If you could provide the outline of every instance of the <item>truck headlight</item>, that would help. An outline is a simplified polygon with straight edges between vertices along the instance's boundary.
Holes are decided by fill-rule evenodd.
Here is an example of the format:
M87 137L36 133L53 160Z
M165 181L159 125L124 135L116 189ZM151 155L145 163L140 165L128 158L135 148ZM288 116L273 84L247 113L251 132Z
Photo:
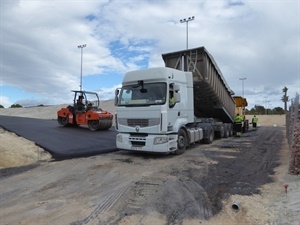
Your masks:
M116 137L116 141L118 142L122 142L122 135L118 134Z
M154 145L161 144L168 142L168 137L158 137L154 138Z

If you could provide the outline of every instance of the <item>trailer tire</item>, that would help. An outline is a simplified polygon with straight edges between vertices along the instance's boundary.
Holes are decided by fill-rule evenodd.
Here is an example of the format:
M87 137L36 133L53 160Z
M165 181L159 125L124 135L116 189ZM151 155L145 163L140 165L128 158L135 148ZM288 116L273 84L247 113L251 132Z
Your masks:
M230 134L229 128L230 130L230 128L228 124L224 124L224 138L228 138Z
M212 129L210 129L208 137L203 139L203 143L207 144L211 144L213 142L214 138L214 130Z
M223 138L225 133L225 126L223 125L220 126L220 131L216 132L217 133L217 137L219 138Z
M180 129L178 133L177 148L177 149L174 153L177 155L182 154L184 153L187 147L187 141L188 141L186 132L182 129Z
M232 137L234 135L233 126L232 124L229 124L229 137Z

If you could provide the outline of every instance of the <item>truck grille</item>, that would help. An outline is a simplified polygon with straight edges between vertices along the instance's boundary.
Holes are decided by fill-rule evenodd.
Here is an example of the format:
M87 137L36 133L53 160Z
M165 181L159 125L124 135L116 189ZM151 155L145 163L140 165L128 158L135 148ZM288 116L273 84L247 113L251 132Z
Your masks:
M133 127L140 126L138 127L143 127L154 126L160 124L160 118L143 119L127 119L119 118L118 121L120 125L123 125Z

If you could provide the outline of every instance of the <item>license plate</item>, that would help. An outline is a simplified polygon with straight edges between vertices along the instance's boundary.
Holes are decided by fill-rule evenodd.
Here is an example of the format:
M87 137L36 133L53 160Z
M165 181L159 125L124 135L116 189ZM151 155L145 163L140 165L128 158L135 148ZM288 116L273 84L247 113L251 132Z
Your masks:
M144 148L142 147L138 147L132 146L131 149L134 150L142 150Z

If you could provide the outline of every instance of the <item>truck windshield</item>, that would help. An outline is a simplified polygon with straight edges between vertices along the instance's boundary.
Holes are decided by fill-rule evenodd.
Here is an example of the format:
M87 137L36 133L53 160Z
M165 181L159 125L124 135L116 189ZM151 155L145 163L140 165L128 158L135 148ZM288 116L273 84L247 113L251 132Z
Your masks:
M156 105L160 105L165 104L166 98L166 83L144 83L143 86L132 85L124 86L122 88L119 95L119 100L118 105L121 106L135 106Z

